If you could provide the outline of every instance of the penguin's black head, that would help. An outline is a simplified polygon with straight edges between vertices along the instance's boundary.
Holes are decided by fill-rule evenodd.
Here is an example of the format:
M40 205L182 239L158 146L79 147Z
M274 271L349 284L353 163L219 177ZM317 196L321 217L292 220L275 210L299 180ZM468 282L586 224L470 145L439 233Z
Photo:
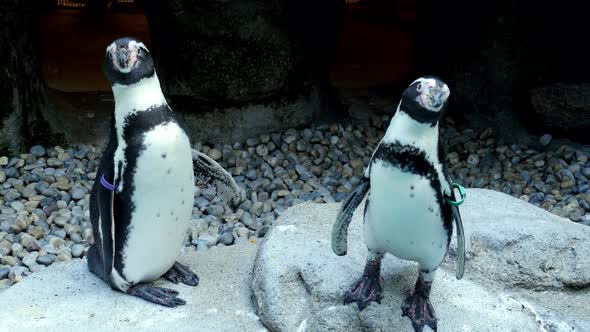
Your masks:
M406 113L412 118L418 122L430 124L434 126L442 116L446 108L450 91L447 85L439 78L432 76L425 76L417 79L404 91L400 105L400 110Z
M133 84L144 78L153 76L155 72L153 59L147 47L140 41L130 38L121 38L112 42L106 49L106 53L103 68L106 76L112 84L129 85Z

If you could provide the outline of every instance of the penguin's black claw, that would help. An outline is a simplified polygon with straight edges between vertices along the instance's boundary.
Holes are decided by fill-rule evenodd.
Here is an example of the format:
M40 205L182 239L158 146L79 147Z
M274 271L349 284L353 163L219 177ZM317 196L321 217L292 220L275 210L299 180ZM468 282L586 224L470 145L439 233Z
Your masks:
M174 290L155 286L147 284L140 284L133 286L127 290L128 294L139 297L147 301L169 307L174 307L186 304L186 301L182 299L177 297L179 293Z
M379 277L366 275L364 275L359 279L358 279L346 293L344 299L344 305L346 305L353 302L357 302L358 307L361 311L368 306L368 305L372 300L380 304L382 297L382 291L381 286L379 281Z
M410 318L414 329L417 332L421 332L427 324L433 331L437 331L437 320L434 309L428 297L419 292L415 292L405 299L402 305L402 316L406 316Z
M198 276L192 271L191 271L189 267L176 261L170 270L164 274L164 278L176 284L180 282L190 286L197 286L199 282Z

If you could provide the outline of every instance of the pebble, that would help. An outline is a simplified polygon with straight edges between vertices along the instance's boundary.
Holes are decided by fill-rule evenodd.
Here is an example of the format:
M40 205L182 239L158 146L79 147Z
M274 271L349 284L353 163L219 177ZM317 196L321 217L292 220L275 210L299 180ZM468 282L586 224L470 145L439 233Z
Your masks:
M17 283L21 281L25 276L25 275L29 273L29 269L25 267L19 266L11 267L8 277L13 283Z
M199 142L194 145L196 151L201 151L230 171L237 183L244 189L243 200L236 209L230 208L221 198L214 187L199 186L195 194L193 215L187 237L191 246L204 250L246 242L254 236L264 238L270 230L275 219L291 206L305 201L326 202L343 201L359 182L375 147L383 134L382 122L389 119L379 119L361 125L335 124L268 134L231 145L208 146ZM14 273L14 280L18 281L31 272L37 271L58 261L66 261L84 256L93 237L88 212L88 193L96 177L96 168L101 156L94 147L50 148L38 145L31 148L30 153L16 158L0 157L0 264L0 283L0 287L13 284L7 277L13 267L22 267L21 273ZM550 136L544 134L537 145L542 151L516 144L497 144L493 130L488 128L480 132L449 127L442 130L445 141L449 141L447 158L450 177L456 182L468 187L478 187L502 191L574 221L590 226L590 166L587 153L572 147L552 146Z
M12 266L16 266L17 264L17 260L15 257L11 256L3 256L1 260L2 264Z
M13 284L13 282L8 279L0 279L0 290L6 289L12 286Z
M215 234L206 233L204 234L199 236L198 240L196 241L203 243L209 248L217 244L219 239L219 235Z
M81 187L77 186L78 187L74 187L71 192L71 198L77 201L78 200L83 199L87 193L88 192L86 188Z
M8 268L0 268L0 279L6 279L8 276L10 269Z
M549 134L543 134L539 139L539 143L544 147L548 146L550 143L552 139L552 136Z
M39 253L35 251L27 255L22 259L22 263L26 266L29 267L37 263L36 262L36 261L39 255Z
M207 154L210 158L216 161L220 160L222 156L222 154L219 150L215 149L211 149Z
M305 181L309 179L314 176L305 168L305 167L299 164L298 163L295 167L296 172L298 173L301 180Z
M48 255L38 257L37 259L37 263L47 266L51 265L56 260L56 256L52 254L48 254Z
M219 242L225 245L230 245L233 243L234 239L234 238L231 233L232 232L225 232L221 234L219 238Z
M45 156L46 152L46 150L43 146L39 145L36 145L31 147L30 152L33 155L38 158L41 157Z
M71 254L74 258L78 258L82 256L84 251L84 246L80 244L75 244L73 247L72 245Z
M257 155L261 157L266 157L264 156L268 155L269 151L268 147L265 145L260 145L256 147L256 151Z

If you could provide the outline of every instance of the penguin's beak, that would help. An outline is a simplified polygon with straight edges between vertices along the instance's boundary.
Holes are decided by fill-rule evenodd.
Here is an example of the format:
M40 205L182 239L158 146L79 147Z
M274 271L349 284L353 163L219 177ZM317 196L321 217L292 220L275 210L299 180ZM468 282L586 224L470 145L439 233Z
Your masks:
M118 50L115 61L117 61L118 64L120 68L124 69L127 65L128 61L128 50L125 48L122 47L118 49Z
M132 70L135 65L137 61L137 55L135 50L131 48L124 47L120 47L112 50L111 53L112 61L115 68L122 73L128 73Z
M441 89L435 88L431 93L431 98L430 96L432 106L436 108L440 107L445 101L445 93Z

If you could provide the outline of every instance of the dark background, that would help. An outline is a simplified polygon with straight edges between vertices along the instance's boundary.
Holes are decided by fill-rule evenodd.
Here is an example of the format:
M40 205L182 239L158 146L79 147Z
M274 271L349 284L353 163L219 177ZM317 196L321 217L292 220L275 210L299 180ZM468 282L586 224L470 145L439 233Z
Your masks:
M92 123L112 110L109 87L98 67L107 42L124 34L142 38L153 52L165 93L178 112L206 112L215 107L239 107L252 104L285 103L319 90L319 117L346 118L348 107L342 97L343 91L384 91L393 105L404 87L420 75L438 75L448 83L452 92L450 115L472 126L491 126L504 136L525 132L537 135L547 133L583 142L590 142L590 69L585 45L588 39L587 6L583 2L487 1L457 1L313 0L155 1L59 1L7 0L0 3L0 61L4 70L0 71L0 151L22 151L34 143L52 144L64 141L63 131L78 131L83 135L94 135ZM55 114L65 114L72 125L55 129Z

